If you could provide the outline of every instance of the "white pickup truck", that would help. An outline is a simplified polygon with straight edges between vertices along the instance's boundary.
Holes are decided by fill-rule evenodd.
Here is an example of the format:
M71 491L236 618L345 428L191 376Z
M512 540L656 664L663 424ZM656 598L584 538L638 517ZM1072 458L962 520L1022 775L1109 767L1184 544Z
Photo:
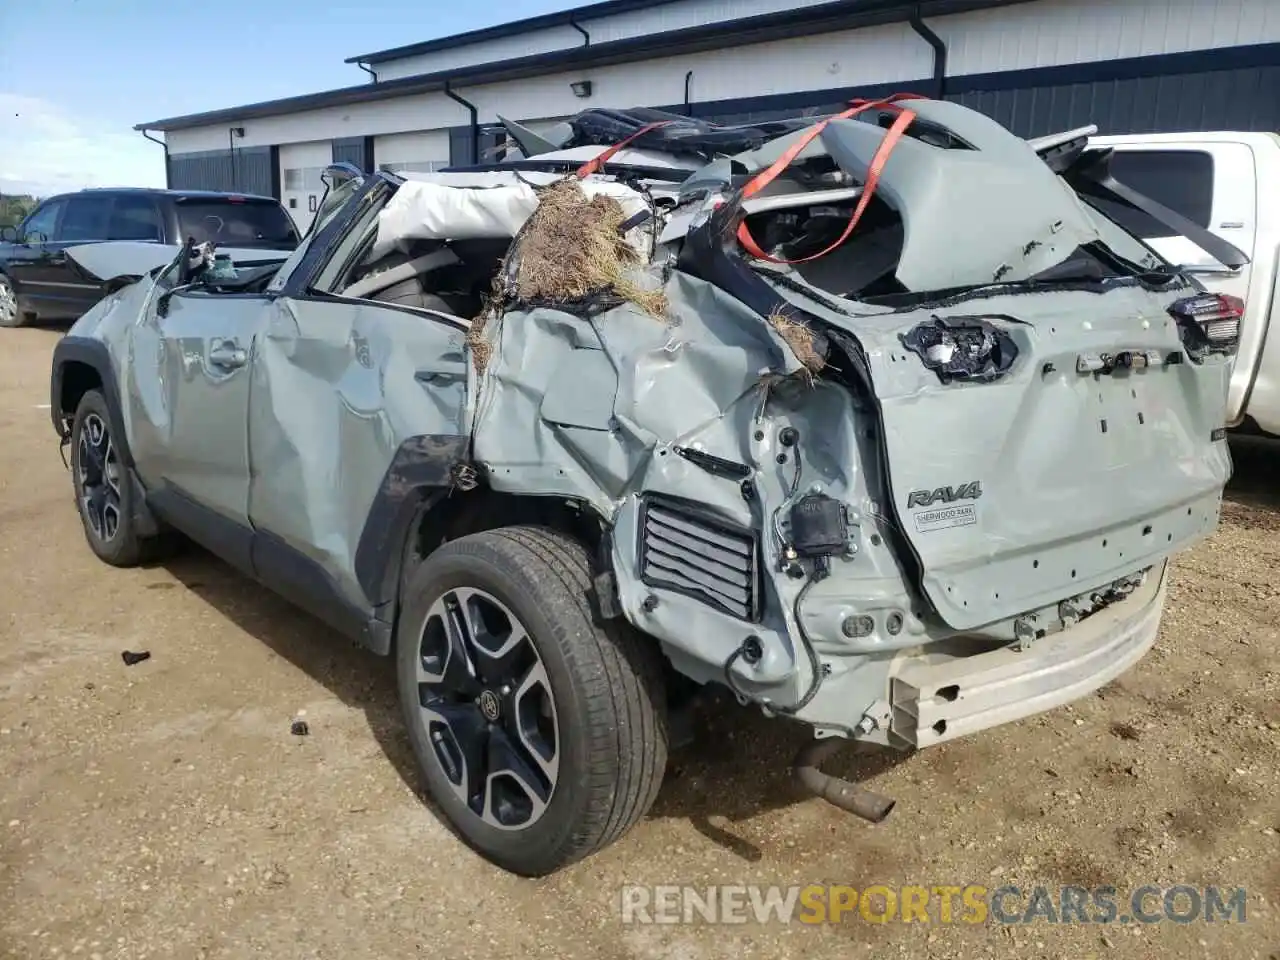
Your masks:
M1280 436L1280 329L1270 330L1271 320L1280 314L1280 134L1227 131L1090 137L1090 146L1115 148L1110 168L1116 179L1166 206L1235 246L1251 261L1235 269L1228 269L1184 236L1173 235L1155 219L1137 210L1116 206L1112 215L1169 261L1189 268L1209 291L1240 298L1245 303L1240 342L1229 390L1227 426Z

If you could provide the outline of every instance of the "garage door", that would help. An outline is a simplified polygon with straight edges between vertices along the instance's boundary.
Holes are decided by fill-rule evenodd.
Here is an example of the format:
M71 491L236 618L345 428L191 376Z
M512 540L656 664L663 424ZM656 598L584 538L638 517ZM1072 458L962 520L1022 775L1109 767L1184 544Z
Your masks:
M324 187L322 178L323 170L331 163L332 148L329 140L304 143L281 145L279 149L279 161L281 169L281 199L302 233L309 228Z

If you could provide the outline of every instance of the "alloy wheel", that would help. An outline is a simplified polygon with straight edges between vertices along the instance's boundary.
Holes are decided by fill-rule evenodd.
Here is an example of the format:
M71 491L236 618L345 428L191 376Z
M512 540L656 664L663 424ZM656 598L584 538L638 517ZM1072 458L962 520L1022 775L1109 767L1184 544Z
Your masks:
M14 326L18 315L18 310L15 292L10 284L6 281L0 280L0 326Z
M554 698L546 668L526 628L502 602L479 588L453 588L429 607L416 656L418 699L431 750L454 791L475 816L494 829L513 830L528 828L543 815L556 789L560 741Z
M97 538L104 543L112 541L119 530L121 515L120 463L108 429L103 419L96 413L88 413L81 426L77 455L78 479L82 512Z

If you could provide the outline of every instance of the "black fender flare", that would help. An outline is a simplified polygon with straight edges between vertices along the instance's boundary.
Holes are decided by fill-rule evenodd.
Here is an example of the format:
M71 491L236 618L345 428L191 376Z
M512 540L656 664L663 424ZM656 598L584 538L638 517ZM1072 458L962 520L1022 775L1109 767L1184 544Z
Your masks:
M144 537L156 535L159 526L147 503L146 492L138 476L125 425L114 364L106 344L93 338L67 335L55 345L51 365L50 390L50 413L55 432L63 443L70 442L71 430L69 421L75 410L65 413L61 403L69 364L83 364L96 372L114 429L113 442L118 446L131 488L133 521L139 534Z
M97 373L101 388L112 415L117 424L124 424L114 366L108 348L104 342L88 337L66 335L56 344L52 355L50 388L51 416L55 430L61 439L66 439L69 435L66 418L75 411L63 411L62 401L66 371L70 364L77 363L90 367ZM122 436L119 441L131 467L133 462L126 435Z
M409 437L399 446L385 473L362 528L354 555L354 571L359 585L372 606L377 608L397 601L409 537L426 511L433 508L457 486L457 468L469 462L471 439L469 435L440 434Z

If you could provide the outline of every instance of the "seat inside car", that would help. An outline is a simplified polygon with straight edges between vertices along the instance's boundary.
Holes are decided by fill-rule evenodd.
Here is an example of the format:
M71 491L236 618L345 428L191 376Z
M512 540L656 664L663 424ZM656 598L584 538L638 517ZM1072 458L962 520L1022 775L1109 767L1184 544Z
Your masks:
M510 240L484 240L459 241L415 240L402 242L398 247L359 270L354 281L343 289L343 296L367 299L438 311L465 318L475 317L483 307L483 299L501 262Z

